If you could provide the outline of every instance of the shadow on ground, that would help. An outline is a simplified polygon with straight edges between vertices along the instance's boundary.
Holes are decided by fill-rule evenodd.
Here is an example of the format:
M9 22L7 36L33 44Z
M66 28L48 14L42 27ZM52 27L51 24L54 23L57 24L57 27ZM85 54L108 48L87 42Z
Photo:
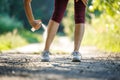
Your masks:
M12 79L19 80L17 79L24 80L59 80L94 80L120 80L120 76L119 78L120 72L120 61L118 58L117 60L112 58L82 58L84 59L80 62L71 62L71 58L67 55L59 55L59 57L53 55L52 58L51 62L41 62L40 60L40 56L36 55L25 55L15 54L17 55L12 54L6 55L5 54L0 56L0 80L14 80Z

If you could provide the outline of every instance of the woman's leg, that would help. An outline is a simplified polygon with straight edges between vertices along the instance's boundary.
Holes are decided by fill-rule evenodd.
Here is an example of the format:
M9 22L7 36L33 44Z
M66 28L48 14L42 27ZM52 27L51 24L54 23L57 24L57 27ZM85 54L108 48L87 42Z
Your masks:
M59 26L59 23L56 22L52 20L50 20L48 26L47 37L45 45L44 51L49 51L50 46L54 38Z
M53 15L51 19L48 24L47 38L45 43L45 47L43 52L42 53L42 60L43 62L47 62L51 60L50 59L49 54L50 54L49 50L52 42L58 29L59 25L59 24L61 21L65 11L68 1L69 0L55 0L55 7Z
M85 15L85 5L81 2L83 1L79 0L78 2L75 2L77 0L74 0L74 4L76 5L74 5L75 9L75 26L74 39L74 50L72 54L73 56L73 60L71 61L76 62L80 62L81 60L81 55L79 51L79 50L82 40L84 33L84 29Z
M75 2L75 31L74 36L75 34L74 41L74 50L75 52L79 52L79 50L81 43L84 33L84 29L85 17L85 6L81 0L80 0L77 2L73 1Z
M59 22L60 23L62 19L67 5L68 1L69 0L55 0L55 5L54 3L55 6L53 15L50 21L49 20L48 28L47 37L45 45L44 51L49 51L50 47L51 44L54 38L59 26Z
M74 39L74 50L75 52L79 52L79 50L82 40L84 33L84 23L78 23L80 24L75 24L75 29L74 36L75 34Z

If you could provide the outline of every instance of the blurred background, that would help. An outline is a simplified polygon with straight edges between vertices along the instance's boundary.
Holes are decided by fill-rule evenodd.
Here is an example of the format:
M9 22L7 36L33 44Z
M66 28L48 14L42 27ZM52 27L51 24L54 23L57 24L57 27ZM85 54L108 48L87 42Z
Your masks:
M120 0L87 0L89 1L88 4L86 11L86 28L85 35L82 42L82 46L95 46L99 49L103 51L112 52L120 52ZM8 50L27 45L33 43L40 43L44 42L42 36L44 31L42 28L37 31L34 33L30 31L31 27L29 24L24 11L23 0L0 0L0 51L4 50ZM69 0L69 4L68 5L63 19L59 28L58 33L56 38L63 36L67 37L72 41L73 41L74 25L74 2L73 0ZM50 18L52 14L54 6L54 0L32 0L32 7L35 19L42 19L43 23L47 25Z

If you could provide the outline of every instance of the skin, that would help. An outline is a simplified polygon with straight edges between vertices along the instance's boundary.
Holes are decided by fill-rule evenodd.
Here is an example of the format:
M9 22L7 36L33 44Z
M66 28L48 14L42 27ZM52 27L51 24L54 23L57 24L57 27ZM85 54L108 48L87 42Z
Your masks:
M83 2L86 7L87 5L88 0L82 0L82 2ZM76 0L77 3L79 0Z
M24 0L24 7L26 14L26 15L31 26L35 28L37 31L41 26L41 24L38 24L42 21L40 20L35 20L32 12L31 4L31 0Z
M56 22L52 20L50 20L48 24L47 33L47 39L46 39L44 51L49 51L51 44L52 43L57 31L59 27L59 23ZM41 24L38 24L42 21L40 20L35 20L32 12L31 5L31 0L24 0L24 6L25 10L28 20L32 27L34 27L36 30L39 29ZM74 37L75 35L74 40L74 50L72 51L79 51L79 50L82 40L84 33L84 23L78 23L80 24L75 24L75 28ZM87 4L87 0L82 0L85 5ZM75 0L77 1L79 0Z
M54 38L59 27L59 23L56 22L52 20L51 19L48 25L48 30L46 42L45 46L44 51L49 51L51 44ZM74 37L75 35L74 40L74 50L72 51L76 51L79 52L79 50L82 40L84 33L84 23L78 23L80 24L75 24L75 28Z
M74 51L78 52L81 44L84 33L84 28L85 30L84 23L78 23L80 24L75 24L74 39Z
M45 44L44 52L45 51L49 51L51 43L52 43L57 31L59 27L59 23L56 22L52 20L50 20L48 24L47 37Z

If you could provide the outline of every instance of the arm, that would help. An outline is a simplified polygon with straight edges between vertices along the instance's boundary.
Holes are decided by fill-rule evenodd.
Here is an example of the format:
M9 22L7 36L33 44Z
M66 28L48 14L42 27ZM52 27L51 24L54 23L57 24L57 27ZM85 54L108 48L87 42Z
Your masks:
M28 19L30 24L32 24L32 23L34 20L34 18L31 7L31 0L24 0L24 7L26 14L26 15Z
M34 27L36 30L39 29L41 24L40 25L41 20L35 20L32 12L31 4L31 0L24 0L24 6L25 12L29 22L33 28Z

